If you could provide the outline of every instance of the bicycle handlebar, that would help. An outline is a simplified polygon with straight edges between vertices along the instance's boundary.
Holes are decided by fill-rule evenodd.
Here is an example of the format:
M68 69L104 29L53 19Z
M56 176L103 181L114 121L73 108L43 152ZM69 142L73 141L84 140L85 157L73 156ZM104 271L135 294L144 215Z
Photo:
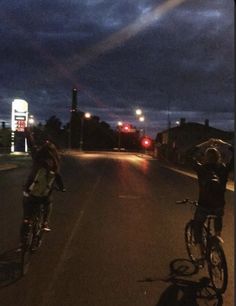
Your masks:
M65 188L61 189L59 187L55 186L53 186L53 190L55 190L61 192L66 192L66 189Z
M198 206L198 202L196 201L191 201L191 200L187 198L187 199L182 200L180 201L176 201L176 204L191 204L195 206Z

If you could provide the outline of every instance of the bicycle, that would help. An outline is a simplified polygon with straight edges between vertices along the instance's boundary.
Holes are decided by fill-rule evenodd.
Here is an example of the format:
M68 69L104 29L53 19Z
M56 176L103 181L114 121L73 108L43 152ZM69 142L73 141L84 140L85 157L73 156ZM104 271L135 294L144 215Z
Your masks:
M41 245L44 232L43 225L44 217L43 219L44 212L44 208L43 203L36 207L35 207L34 211L32 215L29 220L23 224L22 236L21 257L21 274L22 276L26 274L27 272L30 261L31 254L37 250L40 246Z
M224 293L227 287L228 279L228 272L226 259L222 245L222 241L223 241L220 237L216 236L213 227L214 221L216 217L215 215L208 215L202 231L202 243L201 247L204 254L200 254L199 249L199 243L198 246L195 240L194 228L194 220L192 219L186 224L185 229L185 240L187 252L191 261L196 265L202 260L207 262L208 271L211 279L212 285L216 292L220 293L220 294ZM177 204L190 204L197 207L199 202L186 199L182 201L176 201Z

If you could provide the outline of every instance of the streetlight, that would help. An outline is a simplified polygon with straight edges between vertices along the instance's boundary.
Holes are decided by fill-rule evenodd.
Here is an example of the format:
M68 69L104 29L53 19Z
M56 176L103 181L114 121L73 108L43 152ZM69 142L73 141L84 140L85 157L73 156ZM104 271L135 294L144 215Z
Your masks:
M34 116L33 115L29 115L28 121L29 127L32 127L34 125L35 121Z
M136 113L137 116L139 121L142 122L146 121L145 120L145 117L143 115L143 111L140 109L136 109L135 113ZM143 129L143 137L145 134L145 126Z
M142 114L142 110L140 109L136 109L135 113L136 113L137 116L141 116Z
M139 117L139 121L141 122L144 122L145 121L145 117L144 116L140 116L142 117ZM145 136L146 131L145 130L145 126L143 126L143 136Z
M121 129L123 125L123 122L122 121L118 121L117 125L118 127L118 148L119 152L121 148Z
M91 118L91 114L88 112L86 112L81 118L81 127L80 142L80 151L82 151L83 147L83 140L84 134L83 136L84 130L84 119L89 119Z

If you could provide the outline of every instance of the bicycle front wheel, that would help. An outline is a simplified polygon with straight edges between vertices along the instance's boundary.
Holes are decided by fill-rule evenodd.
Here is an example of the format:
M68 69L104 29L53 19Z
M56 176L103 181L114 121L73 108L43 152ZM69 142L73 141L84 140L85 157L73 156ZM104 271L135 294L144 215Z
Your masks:
M208 248L207 260L209 273L214 289L219 293L224 293L227 287L228 279L228 272L225 254L221 245L216 239L212 239L209 243Z
M194 220L190 220L186 225L185 230L185 242L188 255L190 259L194 264L198 262L198 261L202 259L203 255L201 251L200 244L196 242L194 231L195 229L194 224ZM204 225L202 232L202 241L203 245L202 249L204 248L205 250L206 238L206 229Z

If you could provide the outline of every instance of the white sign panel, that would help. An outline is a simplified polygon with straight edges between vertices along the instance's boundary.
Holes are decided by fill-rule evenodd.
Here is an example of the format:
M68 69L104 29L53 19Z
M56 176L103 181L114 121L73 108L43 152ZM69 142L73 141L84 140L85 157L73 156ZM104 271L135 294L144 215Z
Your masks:
M15 99L12 103L12 131L23 132L24 132L25 127L27 127L28 117L28 104L25 100L19 99Z

